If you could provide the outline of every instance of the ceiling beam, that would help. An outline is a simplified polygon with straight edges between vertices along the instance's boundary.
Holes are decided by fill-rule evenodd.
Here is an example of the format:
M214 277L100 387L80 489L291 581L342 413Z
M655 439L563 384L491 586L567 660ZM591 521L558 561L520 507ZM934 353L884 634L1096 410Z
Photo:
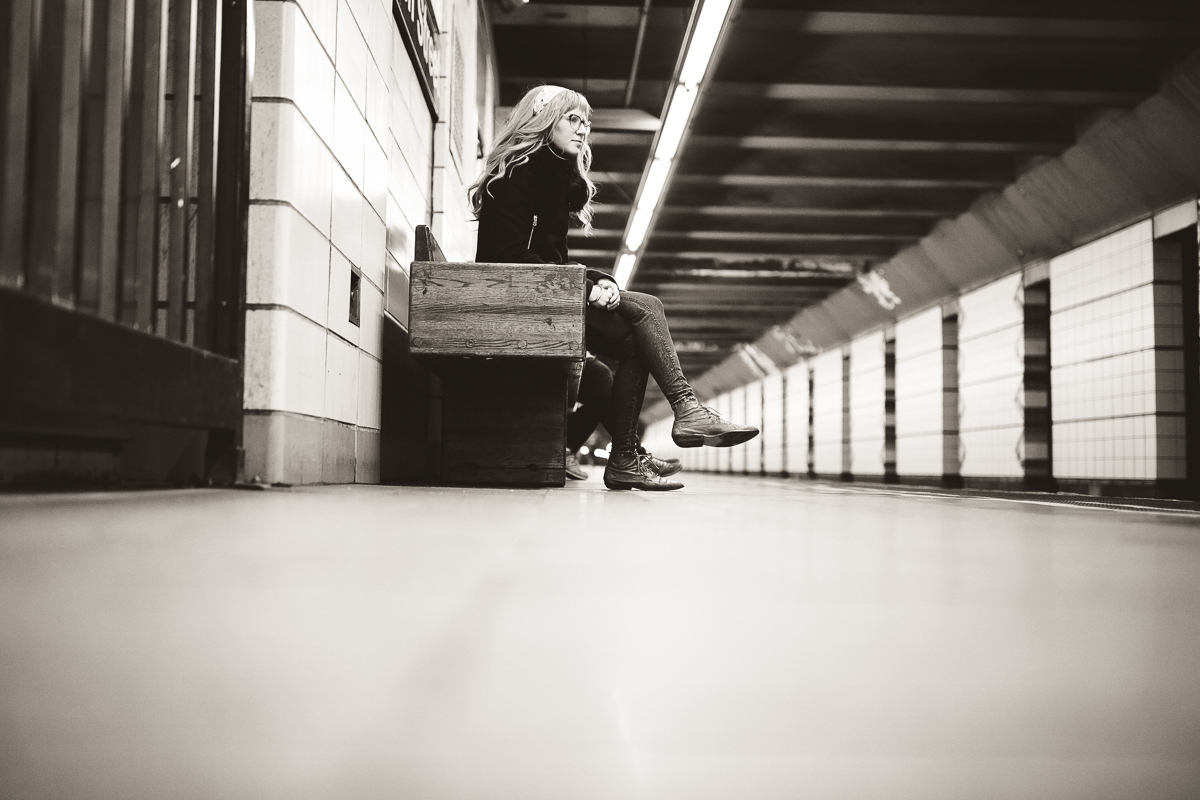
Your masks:
M707 206L665 206L662 213L666 215L687 215L769 218L823 218L827 217L880 218L898 218L911 217L936 219L956 214L955 210L923 208L864 209L860 208L850 209L837 208L711 205ZM628 215L631 206L624 204L604 204L598 203L594 205L595 213L603 213Z
M736 30L766 30L821 35L908 35L1141 40L1189 38L1195 34L1178 21L1083 19L1056 19L820 11L813 12L780 10L742 10L736 21ZM495 26L636 28L639 16L638 6L539 3L524 5L510 12L490 15ZM686 8L654 8L647 24L657 26L683 27L686 23Z
M688 138L688 148L731 149L794 152L886 152L1028 154L1057 154L1071 144L1067 142L945 141L783 136L735 136L693 135ZM608 147L649 147L653 139L653 133L596 131L588 139L593 146Z
M708 91L709 97L759 99L787 101L842 101L888 103L906 102L925 103L1095 106L1132 106L1149 96L1147 92L1068 90L1037 90L978 88L875 86L787 83L767 83L725 82L712 84Z
M658 229L651 235L654 240L660 242L664 240L750 242L758 242L784 244L796 244L814 242L916 242L921 236L909 234L852 233L826 232L777 232L755 231L693 230L680 231L676 230ZM612 229L595 229L592 234L598 238L619 238L624 231Z
M954 178L911 178L793 175L731 174L690 174L676 174L673 180L674 185L711 185L762 188L810 187L833 188L900 189L939 189L954 188L988 190L1001 189L1008 185L1010 181ZM596 175L608 183L635 184L641 179L641 173L596 171Z
M769 30L824 35L910 35L1141 40L1190 38L1196 35L1179 21L1112 20L1102 19L1058 19L882 13L820 11L816 12L778 10L747 10L738 16L737 30Z
M797 152L817 151L822 152L872 152L877 151L894 152L932 152L1024 154L1057 154L1071 143L1024 142L911 140L780 136L715 136L695 135L688 138L689 147L716 148Z

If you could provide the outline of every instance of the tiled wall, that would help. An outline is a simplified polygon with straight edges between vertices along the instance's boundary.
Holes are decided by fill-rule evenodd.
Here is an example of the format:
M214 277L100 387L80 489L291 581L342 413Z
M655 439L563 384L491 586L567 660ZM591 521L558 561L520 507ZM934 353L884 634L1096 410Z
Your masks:
M757 427L760 431L760 435L744 445L735 449L743 449L745 454L745 471L751 474L760 474L763 470L763 454L764 440L761 432L763 428L763 381L756 381L747 385L745 391L745 403L746 407L745 424Z
M959 426L963 459L960 472L963 476L1020 477L1024 474L1021 453L1024 425L1024 326L1022 274L1018 272L963 295L959 302Z
M378 481L383 307L388 272L403 275L412 259L415 226L429 222L435 206L431 173L435 153L432 117L386 0L257 0L255 72L253 93L246 348L245 478L276 483ZM458 33L470 62L470 130L474 130L475 4L446 2L442 14L462 14L463 28ZM474 235L458 214L442 234L451 242ZM350 318L352 282L357 286L359 309L357 325ZM460 164L462 175L475 174L473 138L468 162Z
M741 387L729 393L730 403L730 412L727 418L736 424L745 424L747 419L746 387ZM728 448L729 455L730 471L739 475L747 471L747 446Z
M839 475L848 470L849 466L844 459L844 402L843 349L835 348L813 358L813 412L814 470L821 475Z
M885 346L883 330L856 339L850 343L850 378L849 391L851 455L850 472L856 475L877 476L884 474L885 427Z
M711 469L723 473L729 473L732 469L732 448L713 448L716 457ZM734 413L733 399L730 393L725 393L717 397L713 404L713 408L724 418L731 419Z
M947 359L956 358L956 353L946 347L941 307L935 307L898 322L896 326L896 363L895 367L896 405L896 469L899 476L942 476L945 472L947 463L957 459L957 440L946 434L946 415L956 415L957 400L946 380Z
M785 379L783 373L775 373L764 378L760 387L763 396L762 453L762 468L766 473L776 474L785 471L784 426L784 385Z
M809 469L810 407L811 362L804 360L790 367L785 371L786 381L785 411L786 415L786 436L783 447L785 452L786 468L789 474L798 475L806 475Z
M1181 313L1178 254L1157 252L1149 219L1051 260L1051 384L1055 478L1069 479L1147 480L1184 478L1184 436Z

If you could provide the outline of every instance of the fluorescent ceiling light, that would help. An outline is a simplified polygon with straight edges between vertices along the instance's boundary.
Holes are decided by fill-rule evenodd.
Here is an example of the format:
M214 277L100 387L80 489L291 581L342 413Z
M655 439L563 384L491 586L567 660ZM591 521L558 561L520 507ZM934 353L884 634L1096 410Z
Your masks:
M631 251L636 251L640 248L648 229L655 208L654 204L644 204L638 206L634 214L626 240L626 248Z
M633 270L636 259L636 253L622 253L618 260L615 277L619 286L625 286Z
M698 87L685 85L677 88L672 97L670 106L656 148L655 158L661 160L669 160L674 158L690 118L693 107L698 95Z
M678 80L685 85L699 85L708 67L718 38L721 32L731 0L707 0L704 4L689 44L688 52Z
M679 72L674 81L663 122L655 142L655 149L636 198L636 206L630 218L622 248L615 271L618 284L623 290L632 277L652 222L665 193L668 178L673 168L673 162L691 119L701 86L707 73L731 7L741 0L703 0L697 12Z

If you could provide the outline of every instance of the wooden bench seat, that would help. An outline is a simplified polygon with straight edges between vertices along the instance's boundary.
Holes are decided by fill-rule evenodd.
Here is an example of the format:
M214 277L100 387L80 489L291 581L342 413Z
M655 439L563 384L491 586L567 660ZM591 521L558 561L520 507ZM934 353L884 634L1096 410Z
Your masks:
M409 348L442 380L440 480L458 483L560 486L565 483L564 456L568 392L580 372L584 357L585 269L579 266L447 262L427 226L417 228L416 256L410 272Z

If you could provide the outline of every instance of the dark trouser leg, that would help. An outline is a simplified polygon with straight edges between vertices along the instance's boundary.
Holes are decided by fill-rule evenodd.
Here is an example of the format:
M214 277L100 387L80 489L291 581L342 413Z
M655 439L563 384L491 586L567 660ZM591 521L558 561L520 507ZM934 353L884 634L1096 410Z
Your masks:
M631 323L637 353L655 379L666 398L675 409L682 403L694 399L694 395L682 372L665 317L662 303L657 297L643 293L622 291L620 304L614 312Z
M612 372L606 365L595 359L589 359L584 366L580 384L578 400L580 407L568 416L566 446L570 451L575 452L585 443L595 430L598 424L603 423L607 429L611 421L611 397L614 377ZM613 431L609 430L610 437Z
M589 350L616 360L618 367L613 377L610 406L610 420L602 420L613 439L613 451L632 452L637 446L637 426L649 371L639 355L632 324L617 313L589 306L587 310L586 323L587 346Z

